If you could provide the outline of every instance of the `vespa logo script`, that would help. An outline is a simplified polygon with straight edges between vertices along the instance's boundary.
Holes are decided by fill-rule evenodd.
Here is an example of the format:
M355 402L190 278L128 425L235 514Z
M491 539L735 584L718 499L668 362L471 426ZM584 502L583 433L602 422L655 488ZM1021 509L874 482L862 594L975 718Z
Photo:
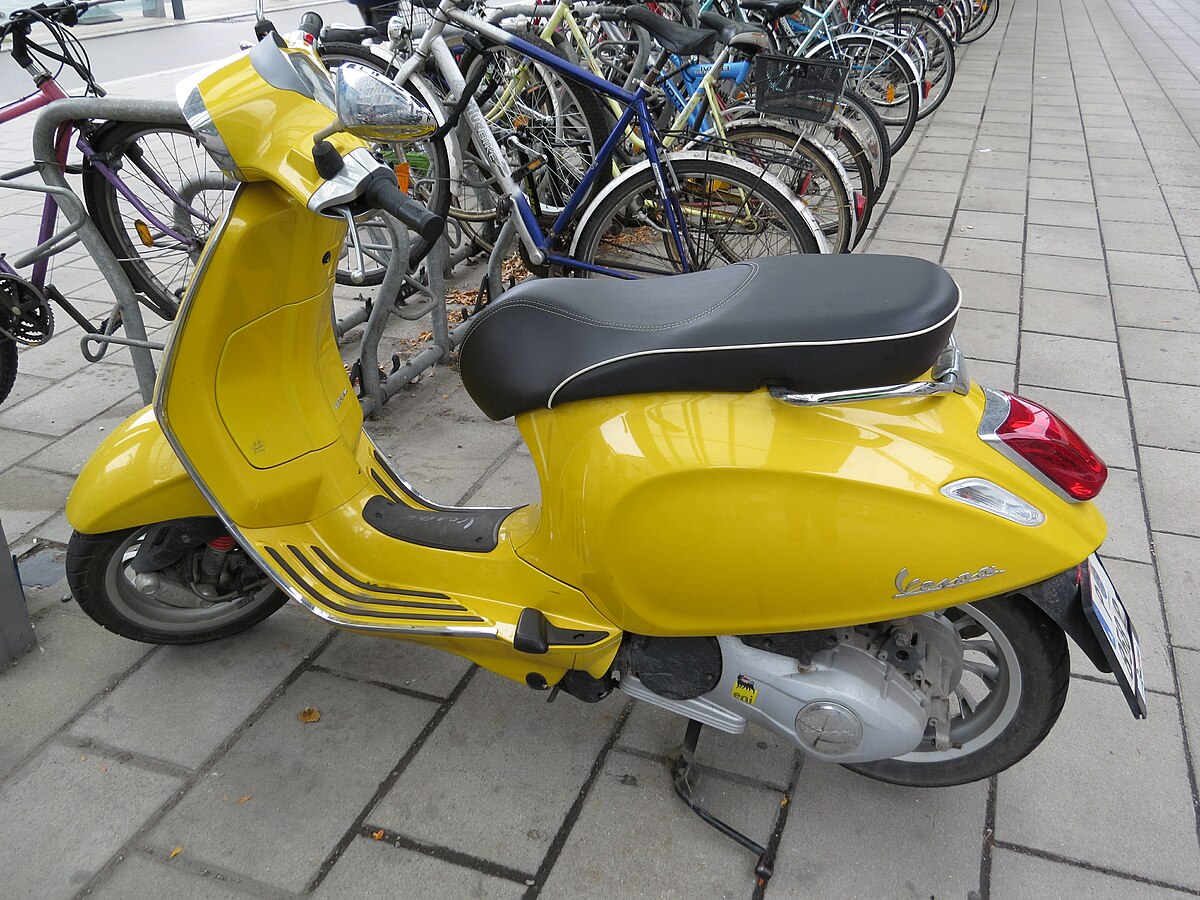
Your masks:
M998 575L1003 574L1005 570L994 566L986 566L973 573L969 572L963 573L953 578L948 578L937 581L925 581L918 577L910 578L908 568L903 568L897 575L895 581L896 593L893 598L899 598L950 589Z

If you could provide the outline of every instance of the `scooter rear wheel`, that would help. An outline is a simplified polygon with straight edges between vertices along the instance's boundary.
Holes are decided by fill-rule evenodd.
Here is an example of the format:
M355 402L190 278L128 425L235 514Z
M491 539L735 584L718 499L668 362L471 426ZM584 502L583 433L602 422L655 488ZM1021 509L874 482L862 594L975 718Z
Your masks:
M242 593L206 606L198 601L194 607L167 603L138 589L133 583L134 573L129 567L147 532L146 527L94 535L73 533L68 546L66 568L69 585L76 600L91 618L110 631L127 638L153 644L195 644L231 636L258 624L286 603L286 595L268 581ZM184 560L164 568L161 573L177 574L178 567L189 565L186 555ZM236 547L229 553L243 553Z
M1069 683L1069 657L1063 630L1031 603L1016 596L990 599L946 610L965 645L963 680L952 703L950 722L951 749L939 752L933 744L931 729L919 748L904 757L846 766L852 770L881 781L915 787L941 787L973 782L995 775L1022 759L1040 744L1056 722L1064 704Z

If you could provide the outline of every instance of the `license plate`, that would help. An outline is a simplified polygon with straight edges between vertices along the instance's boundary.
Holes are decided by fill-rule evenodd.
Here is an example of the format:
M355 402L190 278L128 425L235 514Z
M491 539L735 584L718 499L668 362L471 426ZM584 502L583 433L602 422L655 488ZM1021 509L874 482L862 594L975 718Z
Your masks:
M1081 589L1084 612L1124 693L1135 718L1144 718L1148 714L1140 645L1136 632L1111 580L1098 557L1092 554L1083 566Z

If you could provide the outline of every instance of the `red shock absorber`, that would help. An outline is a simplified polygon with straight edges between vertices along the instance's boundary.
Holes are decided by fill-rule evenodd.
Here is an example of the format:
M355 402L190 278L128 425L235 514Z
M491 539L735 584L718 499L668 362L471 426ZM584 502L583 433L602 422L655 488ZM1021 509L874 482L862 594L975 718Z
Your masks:
M236 543L231 536L226 535L214 538L209 541L208 545L211 549L222 552L227 552L235 547Z

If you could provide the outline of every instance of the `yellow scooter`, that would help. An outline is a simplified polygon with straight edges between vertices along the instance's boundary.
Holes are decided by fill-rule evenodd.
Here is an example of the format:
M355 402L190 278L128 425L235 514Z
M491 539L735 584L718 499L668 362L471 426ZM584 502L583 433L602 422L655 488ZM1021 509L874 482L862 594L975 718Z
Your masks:
M922 260L887 257L785 257L655 281L540 280L517 286L478 314L460 349L464 386L492 419L514 416L537 466L542 502L515 509L445 508L419 495L369 439L330 329L333 277L348 222L366 208L384 209L431 237L442 225L402 194L364 141L425 137L434 124L388 81L344 65L332 83L310 54L269 36L251 50L193 78L179 89L183 111L211 154L239 184L227 215L207 244L163 360L154 403L111 433L83 470L68 501L70 587L98 623L130 639L187 644L231 635L264 619L289 598L338 627L438 646L539 691L565 692L590 703L618 690L691 720L675 787L702 816L759 854L759 875L771 874L767 850L700 810L688 792L687 767L702 725L738 734L750 722L778 733L805 752L890 782L944 786L989 777L1030 753L1057 720L1068 686L1068 634L1100 670L1114 672L1136 717L1146 712L1137 635L1097 556L1106 525L1092 502L1107 477L1104 465L1067 424L1034 402L971 384L951 336L961 297L946 272Z

